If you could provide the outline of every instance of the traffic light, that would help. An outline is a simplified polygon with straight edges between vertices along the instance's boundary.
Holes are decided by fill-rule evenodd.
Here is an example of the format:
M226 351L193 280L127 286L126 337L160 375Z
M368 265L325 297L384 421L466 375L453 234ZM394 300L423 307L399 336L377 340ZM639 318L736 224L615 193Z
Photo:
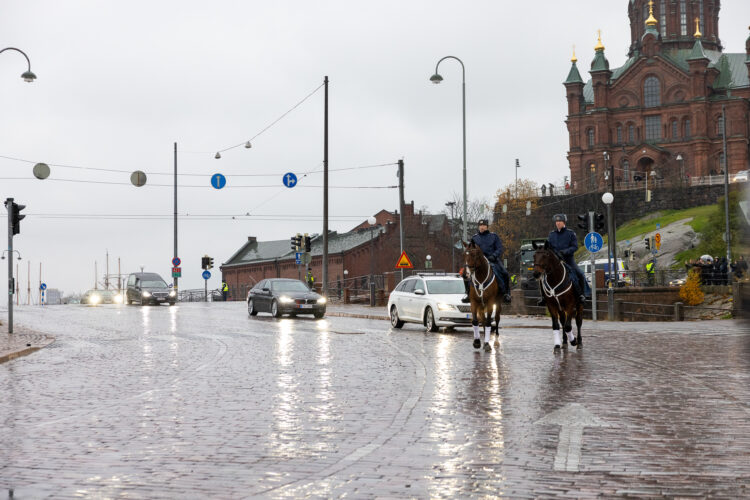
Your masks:
M27 207L24 205L20 205L14 202L11 202L9 199L5 201L5 206L9 211L11 216L12 226L12 235L20 234L20 221L26 217L26 215L20 215L21 210L25 209Z
M214 266L214 258L212 257L208 257L208 269L212 269Z
M298 233L290 239L290 246L292 251L297 252L300 250L302 243L302 235Z
M576 216L579 220L578 225L578 227L584 230L588 233L589 231L589 218L588 214L580 214Z
M309 253L311 250L311 237L306 233L304 236L304 248L305 252Z
M595 215L595 231L598 232L602 231L605 227L605 218L604 214L598 213L596 214Z
M201 268L205 270L208 268L208 256L203 256L201 259Z
M646 238L644 239L645 245L645 247L647 251L650 251L651 247L651 243L650 238Z

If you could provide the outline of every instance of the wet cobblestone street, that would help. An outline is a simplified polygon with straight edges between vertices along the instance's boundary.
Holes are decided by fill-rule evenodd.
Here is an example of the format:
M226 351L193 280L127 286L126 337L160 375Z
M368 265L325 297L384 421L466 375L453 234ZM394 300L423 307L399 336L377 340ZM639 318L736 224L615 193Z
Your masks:
M162 498L437 497L581 498L598 497L750 497L750 368L747 332L738 321L674 323L583 323L584 349L552 353L552 332L546 319L504 318L499 347L490 353L473 349L471 329L429 334L414 324L394 331L386 321L338 317L324 319L248 317L244 303L193 303L170 307L20 307L15 311L18 324L57 338L53 344L27 356L0 364L0 420L0 488L15 498Z

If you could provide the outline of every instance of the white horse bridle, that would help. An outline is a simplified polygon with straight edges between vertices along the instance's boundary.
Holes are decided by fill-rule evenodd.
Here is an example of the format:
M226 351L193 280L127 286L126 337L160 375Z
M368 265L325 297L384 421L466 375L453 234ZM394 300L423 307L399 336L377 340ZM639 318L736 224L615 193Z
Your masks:
M543 279L541 282L543 292L546 297L555 299L558 305L558 309L562 309L559 299L559 297L563 295L571 289L573 282L572 284L572 280L565 289L560 292L555 291L565 282L567 275L567 269L565 265L558 259L558 264L563 267L563 276L560 282L556 286L552 287L549 283L547 279L547 272L543 273Z

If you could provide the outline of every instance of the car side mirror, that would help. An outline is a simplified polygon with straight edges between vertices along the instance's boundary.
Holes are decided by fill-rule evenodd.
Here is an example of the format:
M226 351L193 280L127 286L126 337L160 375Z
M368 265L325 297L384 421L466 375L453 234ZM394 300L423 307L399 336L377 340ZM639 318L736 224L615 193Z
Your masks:
M262 291L264 292L268 292L270 291L269 288L264 287L263 289L262 287Z
M425 295L425 291L421 289L418 289L413 292L417 295Z

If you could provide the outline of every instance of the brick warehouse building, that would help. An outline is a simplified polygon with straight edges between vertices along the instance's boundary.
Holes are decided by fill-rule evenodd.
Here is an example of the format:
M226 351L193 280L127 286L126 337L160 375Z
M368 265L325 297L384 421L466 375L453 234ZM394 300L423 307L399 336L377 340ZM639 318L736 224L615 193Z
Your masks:
M722 107L726 107L728 164L730 174L749 168L750 38L746 42L745 53L724 53L719 37L720 0L627 0L632 40L626 62L621 68L610 69L600 35L591 66L591 80L584 83L577 68L575 54L565 86L568 104L569 164L573 191L579 193L605 186L607 163L615 167L615 179L620 187L635 187L648 172L651 178L682 181L723 172Z
M394 276L385 283L378 281L378 289L397 282L401 274L396 275L395 266L400 255L399 213L383 210L375 215L376 225L370 226L366 221L345 233L330 232L328 254L329 290L334 291L346 278L358 281L349 285L355 288L364 285L371 270L371 256L375 275L390 273ZM272 241L259 241L251 235L244 244L220 267L223 278L229 286L229 300L244 300L248 289L262 279L279 277L296 279L300 277L300 268L296 263L289 239ZM451 231L449 219L443 214L432 215L414 211L414 202L404 205L404 247L415 268L423 268L427 255L431 256L434 270L451 270ZM311 244L311 268L317 283L322 277L322 235L314 235ZM302 277L305 271L302 267Z

